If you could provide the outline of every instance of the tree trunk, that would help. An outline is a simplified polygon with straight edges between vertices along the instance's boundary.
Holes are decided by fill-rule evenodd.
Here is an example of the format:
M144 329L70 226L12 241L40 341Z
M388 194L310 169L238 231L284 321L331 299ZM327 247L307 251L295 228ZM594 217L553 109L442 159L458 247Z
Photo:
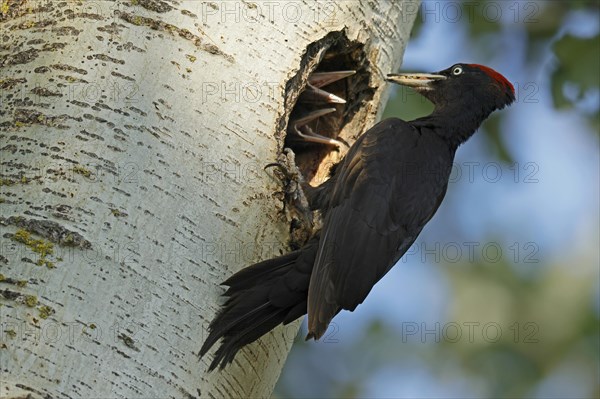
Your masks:
M282 149L288 117L308 75L327 54L359 70L344 117L339 119L342 137L349 142L375 122L385 101L384 74L397 70L418 6L413 2L388 1L286 2L142 0L116 1L0 0L2 41L0 45L1 230L0 277L1 346L1 397L182 397L269 397L297 331L298 324L278 329L242 351L224 372L204 373L210 358L199 360L197 353L206 335L206 328L221 303L219 282L246 265L287 251L290 227L276 193L282 184L262 167L276 160ZM342 156L336 151L307 158L312 174L323 177L324 163Z

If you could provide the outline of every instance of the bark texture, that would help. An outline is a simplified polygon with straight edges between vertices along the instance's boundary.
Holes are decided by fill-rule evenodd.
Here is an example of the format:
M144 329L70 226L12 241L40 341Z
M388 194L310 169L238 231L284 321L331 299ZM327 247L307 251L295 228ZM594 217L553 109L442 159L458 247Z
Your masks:
M196 357L210 320L220 305L221 281L247 264L284 252L289 238L289 222L281 215L282 203L273 193L281 189L279 181L262 169L282 152L286 120L310 71L314 69L327 47L343 40L359 44L363 57L363 83L370 91L368 97L355 97L352 114L343 123L342 136L349 141L376 121L387 96L382 80L386 73L397 70L418 5L407 1L361 1L319 2L304 0L283 2L143 0L117 1L0 0L0 149L1 153L0 196L0 328L0 397L269 397L297 331L297 324L278 329L240 353L232 365L222 373L204 373L208 360ZM334 151L324 161L341 157Z

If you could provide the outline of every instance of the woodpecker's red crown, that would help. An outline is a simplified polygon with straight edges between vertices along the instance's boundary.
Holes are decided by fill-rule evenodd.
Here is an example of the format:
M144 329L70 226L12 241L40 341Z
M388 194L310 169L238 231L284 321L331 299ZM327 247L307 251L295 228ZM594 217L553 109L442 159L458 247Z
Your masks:
M479 64L466 64L471 67L480 69L499 84L503 86L507 89L511 91L514 97L515 92L514 87L504 76L493 69L483 65Z

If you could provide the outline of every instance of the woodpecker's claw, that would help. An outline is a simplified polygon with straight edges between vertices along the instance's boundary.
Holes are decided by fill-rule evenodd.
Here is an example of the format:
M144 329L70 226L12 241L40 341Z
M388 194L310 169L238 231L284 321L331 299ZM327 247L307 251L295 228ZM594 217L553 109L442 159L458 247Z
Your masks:
M292 180L293 176L284 165L278 162L275 162L265 165L263 169L266 171L269 168L277 168L284 175L286 180Z
M286 198L283 205L290 204L297 209L307 208L307 202L301 190L301 187L306 184L294 161L295 155L291 150L285 149L278 162L269 163L264 168L265 170L272 167L277 168L282 175L278 177L283 181L284 189L283 193Z
M265 169L273 167L277 168L283 176L278 177L283 181L284 188L283 193L283 210L291 224L290 239L292 246L297 245L303 245L310 237L313 232L314 224L313 215L306 196L303 189L310 187L304 180L301 173L295 163L295 155L291 149L286 148L279 158L277 162L270 163L264 167Z

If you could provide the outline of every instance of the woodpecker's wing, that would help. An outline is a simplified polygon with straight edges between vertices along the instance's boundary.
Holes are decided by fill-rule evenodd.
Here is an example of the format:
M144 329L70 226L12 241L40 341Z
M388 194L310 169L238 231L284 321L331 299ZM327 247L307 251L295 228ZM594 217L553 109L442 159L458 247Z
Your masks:
M441 143L433 142L431 136L424 137L419 130L408 123L399 119L392 118L379 123L361 136L336 171L335 180L323 226L318 250L310 282L308 297L308 310L309 338L321 338L330 321L340 309L354 310L366 297L374 285L391 268L410 246L440 204L446 190L447 180L442 173L427 175L422 173L423 165L445 165L449 151Z

